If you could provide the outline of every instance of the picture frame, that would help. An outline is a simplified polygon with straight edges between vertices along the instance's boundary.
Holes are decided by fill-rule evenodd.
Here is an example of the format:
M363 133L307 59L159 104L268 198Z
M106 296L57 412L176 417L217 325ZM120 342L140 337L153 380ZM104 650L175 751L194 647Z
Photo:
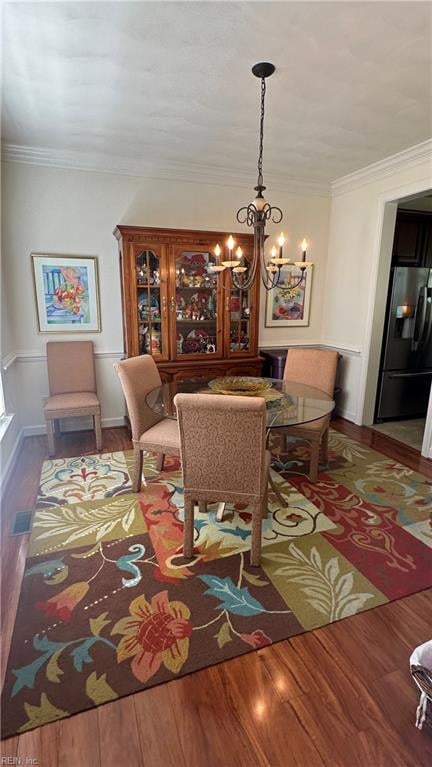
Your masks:
M101 332L99 295L98 256L85 256L32 253L31 258L39 333L90 333Z
M299 286L290 288L290 284L295 286L301 275L300 269L293 265L287 265L281 269L277 286L268 292L266 296L266 304L265 327L308 326L309 322L310 302L312 282L312 266L307 267L304 273L304 278Z

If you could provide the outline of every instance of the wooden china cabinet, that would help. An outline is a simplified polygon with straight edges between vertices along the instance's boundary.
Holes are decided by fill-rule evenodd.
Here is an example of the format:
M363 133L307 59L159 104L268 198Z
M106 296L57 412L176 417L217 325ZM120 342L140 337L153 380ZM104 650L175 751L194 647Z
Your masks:
M224 232L139 227L118 225L114 232L119 244L122 282L123 319L126 356L131 357L150 352L155 359L163 381L203 376L240 375L260 375L263 360L258 356L259 274L250 290L226 290L229 278L228 271L213 273L209 267L217 261L214 251L216 243L225 244L228 235ZM253 235L234 233L234 240L242 247L245 259L252 260Z

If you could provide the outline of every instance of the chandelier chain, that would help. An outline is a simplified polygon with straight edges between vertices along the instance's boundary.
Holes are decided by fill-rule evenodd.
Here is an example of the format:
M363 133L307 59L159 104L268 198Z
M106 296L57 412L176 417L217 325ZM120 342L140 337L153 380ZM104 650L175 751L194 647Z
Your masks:
M259 149L257 166L258 174L258 181L255 189L257 193L255 198L252 202L238 210L236 216L238 222L252 228L254 233L253 256L251 260L246 259L244 267L230 271L229 285L221 287L229 291L241 289L245 291L251 289L256 276L260 273L264 287L268 291L283 284L285 277L282 271L283 264L289 264L292 270L294 264L282 256L282 249L285 238L281 232L282 245L279 241L279 257L276 249L272 249L272 255L266 263L265 248L265 232L266 222L271 221L275 224L279 224L283 217L282 211L279 207L271 205L262 195L265 188L263 180L263 152L266 84L266 78L272 75L275 70L274 65L268 62L261 62L252 67L252 73L261 80L259 135ZM311 264L305 260L306 250L306 245L303 249L303 260L300 265L300 276L294 284L289 284L289 289L294 289L300 286L305 279L307 269Z
M262 170L263 162L263 143L264 127L265 105L265 101L266 85L264 76L261 80L261 101L260 124L260 139L259 146L258 169L258 180L257 185L261 188L263 185L263 174Z

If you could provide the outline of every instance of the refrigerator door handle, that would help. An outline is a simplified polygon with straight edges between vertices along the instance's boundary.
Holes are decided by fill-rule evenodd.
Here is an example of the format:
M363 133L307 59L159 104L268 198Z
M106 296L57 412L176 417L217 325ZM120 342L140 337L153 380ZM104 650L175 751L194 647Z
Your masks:
M388 374L388 378L395 379L407 378L424 377L428 376L432 378L432 373L431 369L426 371L414 372L390 373Z
M432 329L432 303L431 290L427 288L426 307L426 319L424 332L423 337L421 340L421 348L423 349L427 347L429 343L431 335Z
M420 290L418 297L414 319L414 331L411 345L412 351L417 351L419 347L424 334L426 318L427 304L427 287L423 286Z

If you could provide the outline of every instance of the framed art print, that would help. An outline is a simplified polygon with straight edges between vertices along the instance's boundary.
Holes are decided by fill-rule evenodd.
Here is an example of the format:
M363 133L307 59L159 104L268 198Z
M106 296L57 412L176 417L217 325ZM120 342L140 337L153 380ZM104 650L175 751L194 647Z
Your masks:
M265 327L305 326L309 325L309 316L312 275L312 265L304 271L304 278L301 283L297 285L301 272L297 267L288 265L281 269L277 286L268 292L266 296L266 316Z
M101 332L100 321L97 256L73 256L32 254L33 273L39 329L40 333L51 333Z

